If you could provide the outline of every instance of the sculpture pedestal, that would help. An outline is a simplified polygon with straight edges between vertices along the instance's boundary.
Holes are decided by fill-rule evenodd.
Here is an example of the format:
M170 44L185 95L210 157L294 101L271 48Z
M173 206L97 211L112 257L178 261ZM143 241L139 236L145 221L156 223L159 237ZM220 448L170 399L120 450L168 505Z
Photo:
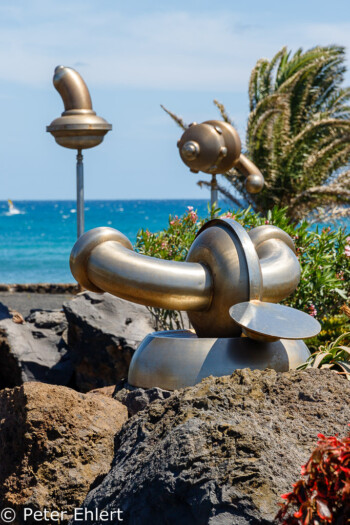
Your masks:
M293 369L307 360L310 355L308 348L302 340L287 340L283 339L273 342L258 342L246 337L228 338L199 338L192 331L160 331L149 334L141 343L131 361L128 378L128 383L136 387L148 388L157 387L167 390L174 390L194 385L210 375L217 376L230 375L235 369L249 368L262 370L268 368L283 372Z

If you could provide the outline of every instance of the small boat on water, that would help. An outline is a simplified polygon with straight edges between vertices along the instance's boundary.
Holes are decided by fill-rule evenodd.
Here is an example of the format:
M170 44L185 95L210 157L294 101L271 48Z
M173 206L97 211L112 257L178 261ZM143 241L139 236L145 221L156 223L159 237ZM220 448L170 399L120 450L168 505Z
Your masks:
M21 213L21 211L16 208L13 203L12 200L8 199L8 210L7 215L16 215Z

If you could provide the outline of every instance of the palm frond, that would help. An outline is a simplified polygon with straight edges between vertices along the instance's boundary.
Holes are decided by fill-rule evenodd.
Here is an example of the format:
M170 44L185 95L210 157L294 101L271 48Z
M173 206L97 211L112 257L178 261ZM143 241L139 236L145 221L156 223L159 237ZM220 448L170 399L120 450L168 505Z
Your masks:
M186 130L189 126L185 123L181 117L179 117L174 113L169 110L161 104L160 103L161 108L177 123L179 127L180 127L184 130Z

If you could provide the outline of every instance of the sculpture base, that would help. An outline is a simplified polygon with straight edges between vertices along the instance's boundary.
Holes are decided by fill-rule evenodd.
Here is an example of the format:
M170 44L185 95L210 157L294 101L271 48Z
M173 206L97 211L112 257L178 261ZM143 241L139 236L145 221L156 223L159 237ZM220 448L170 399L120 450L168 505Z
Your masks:
M249 368L262 370L268 368L283 372L293 369L307 360L310 355L308 348L302 340L280 340L273 342L258 342L246 337L228 338L199 338L191 331L177 331L155 332L147 336L140 344L131 361L128 378L129 384L136 387L148 388L157 387L168 390L174 390L194 385L210 375L217 376L230 375L235 369Z

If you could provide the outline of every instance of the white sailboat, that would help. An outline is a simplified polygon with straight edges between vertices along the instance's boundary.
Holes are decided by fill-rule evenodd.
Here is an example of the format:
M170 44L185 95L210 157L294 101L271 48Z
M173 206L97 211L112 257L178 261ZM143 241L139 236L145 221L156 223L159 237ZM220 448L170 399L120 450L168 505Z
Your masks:
M21 213L14 205L12 201L13 200L8 199L8 211L6 215L16 215Z

